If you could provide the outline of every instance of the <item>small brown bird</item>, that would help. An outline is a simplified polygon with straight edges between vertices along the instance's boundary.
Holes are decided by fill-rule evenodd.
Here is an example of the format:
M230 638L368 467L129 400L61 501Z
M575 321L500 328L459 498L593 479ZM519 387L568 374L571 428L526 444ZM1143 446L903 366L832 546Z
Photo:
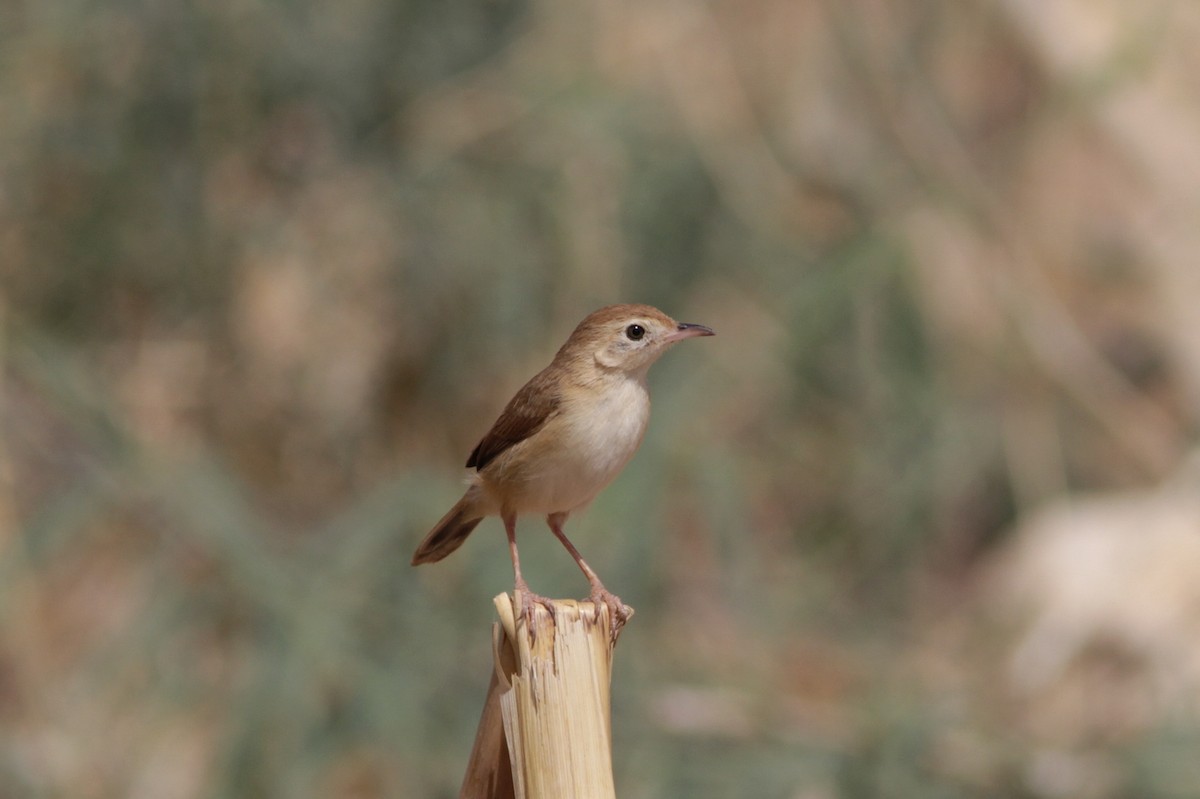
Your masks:
M678 322L648 305L623 304L604 307L584 318L548 366L519 390L468 458L466 466L475 470L468 490L416 548L412 565L439 561L457 549L485 516L500 515L506 530L514 572L518 606L528 615L534 602L549 606L549 600L530 591L521 573L516 543L516 520L519 514L544 513L550 529L569 551L591 585L590 599L609 605L614 634L633 612L605 587L562 530L568 515L585 507L622 470L640 445L648 422L650 403L646 382L647 369L674 343L691 337L715 335L708 326Z

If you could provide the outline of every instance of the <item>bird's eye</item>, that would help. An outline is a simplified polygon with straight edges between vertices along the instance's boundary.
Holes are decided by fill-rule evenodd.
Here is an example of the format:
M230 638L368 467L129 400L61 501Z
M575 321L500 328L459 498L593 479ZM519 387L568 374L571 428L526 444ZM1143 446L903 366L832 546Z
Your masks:
M634 341L640 340L644 337L645 333L644 327L638 324L632 324L627 327L625 331L627 338Z

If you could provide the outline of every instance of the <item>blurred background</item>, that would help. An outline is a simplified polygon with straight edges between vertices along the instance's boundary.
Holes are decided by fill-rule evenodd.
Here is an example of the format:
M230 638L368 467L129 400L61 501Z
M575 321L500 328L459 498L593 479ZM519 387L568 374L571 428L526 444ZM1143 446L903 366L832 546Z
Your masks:
M512 585L501 526L489 520L451 560L410 570L411 549L461 492L462 462L513 391L544 364L582 315L612 301L649 302L720 335L670 352L651 373L655 412L640 455L569 532L609 586L639 611L617 648L613 709L617 785L623 797L1200 797L1200 460L1190 454L1200 411L1200 5L1162 0L901 0L538 1L0 0L0 797L456 797L490 672L491 597ZM529 581L544 594L580 597L587 588L568 556L533 518L520 539Z

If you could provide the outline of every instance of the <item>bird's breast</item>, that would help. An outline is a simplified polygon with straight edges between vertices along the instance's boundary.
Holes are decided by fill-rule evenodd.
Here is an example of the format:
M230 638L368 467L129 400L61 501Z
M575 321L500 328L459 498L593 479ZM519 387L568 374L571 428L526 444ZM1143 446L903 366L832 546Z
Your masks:
M503 456L483 473L486 481L504 504L518 512L533 513L570 512L588 504L624 467L640 445L649 417L649 396L644 385L635 380L623 380L596 390L573 388L564 396L557 415L533 437L514 449L510 457Z
M583 468L606 483L622 469L638 448L645 432L649 414L649 395L643 383L632 379L623 379L599 391L585 393L571 402L564 419L564 432Z

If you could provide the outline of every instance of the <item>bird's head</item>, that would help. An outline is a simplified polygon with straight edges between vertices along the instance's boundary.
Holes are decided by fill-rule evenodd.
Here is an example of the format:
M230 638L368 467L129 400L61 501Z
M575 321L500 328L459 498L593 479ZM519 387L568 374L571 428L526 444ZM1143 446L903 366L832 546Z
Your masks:
M587 316L577 327L560 352L560 356L567 355L573 360L592 361L603 370L615 370L627 373L643 373L669 346L687 338L716 335L711 329L703 325L677 322L661 311L649 305L623 304L604 307Z

